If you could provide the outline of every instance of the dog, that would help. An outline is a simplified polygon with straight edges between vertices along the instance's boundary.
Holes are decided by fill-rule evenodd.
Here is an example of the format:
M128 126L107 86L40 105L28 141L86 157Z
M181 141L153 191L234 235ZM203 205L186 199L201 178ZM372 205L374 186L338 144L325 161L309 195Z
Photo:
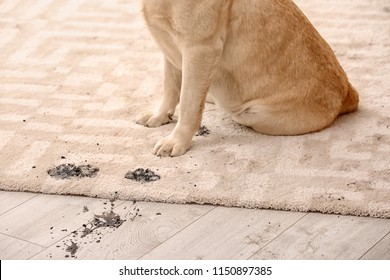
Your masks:
M161 156L179 156L185 154L191 145L194 134L199 129L206 98L209 94L217 106L229 112L233 120L258 132L270 135L298 135L318 131L332 124L339 115L357 110L359 99L358 94L349 81L331 48L316 30L303 13L291 0L142 0L142 11L147 25L157 44L164 54L164 70L163 93L160 105L154 113L144 112L138 116L136 122L147 127L157 127L171 122L178 103L180 107L177 124L171 134L158 142L154 148L154 154Z

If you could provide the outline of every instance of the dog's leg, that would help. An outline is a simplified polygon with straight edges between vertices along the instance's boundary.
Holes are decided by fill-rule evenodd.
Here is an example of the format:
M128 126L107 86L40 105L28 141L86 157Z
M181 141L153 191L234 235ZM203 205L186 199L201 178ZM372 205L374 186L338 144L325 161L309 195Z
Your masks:
M318 131L330 125L337 118L339 105L337 106L319 109L309 104L293 102L289 103L281 103L280 101L266 102L264 100L256 99L243 104L240 112L233 115L233 120L243 125L248 126L258 132L270 135L298 135Z
M181 84L182 75L181 70L176 68L165 58L164 69L164 76L163 95L160 104L158 108L154 113L146 112L140 114L137 118L136 123L149 127L158 127L165 124L169 123L172 119L177 105L179 101Z
M183 78L180 99L180 112L178 122L174 130L167 138L163 139L156 144L154 151L155 155L168 156L179 156L183 154L190 148L193 135L199 128L207 94L218 59L219 60L222 50L222 42L216 44L192 46L183 51L183 60L182 64Z

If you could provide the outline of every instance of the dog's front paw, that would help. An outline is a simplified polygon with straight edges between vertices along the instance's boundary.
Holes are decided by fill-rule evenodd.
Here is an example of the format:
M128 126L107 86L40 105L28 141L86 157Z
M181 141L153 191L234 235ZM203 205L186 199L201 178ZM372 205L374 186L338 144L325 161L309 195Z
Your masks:
M168 123L171 122L172 118L172 116L168 114L155 114L147 112L143 112L145 113L141 113L137 118L136 123L148 127L158 127Z
M169 136L166 138L161 140L155 145L153 153L156 155L161 156L172 156L170 157L180 156L186 153L189 149L191 145L191 141L185 141L184 139L180 139L180 137Z

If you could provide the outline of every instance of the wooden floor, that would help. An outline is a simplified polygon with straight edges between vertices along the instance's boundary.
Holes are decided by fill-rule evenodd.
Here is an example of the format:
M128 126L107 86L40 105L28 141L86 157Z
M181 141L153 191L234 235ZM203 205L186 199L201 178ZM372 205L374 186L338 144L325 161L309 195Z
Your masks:
M300 213L264 210L255 210L195 205L175 205L156 203L124 201L111 201L83 197L61 196L0 191L0 259L385 259L390 260L390 219L378 219L349 216L327 215L312 213ZM120 227L98 228L90 232L86 232L95 216L112 210L125 221Z

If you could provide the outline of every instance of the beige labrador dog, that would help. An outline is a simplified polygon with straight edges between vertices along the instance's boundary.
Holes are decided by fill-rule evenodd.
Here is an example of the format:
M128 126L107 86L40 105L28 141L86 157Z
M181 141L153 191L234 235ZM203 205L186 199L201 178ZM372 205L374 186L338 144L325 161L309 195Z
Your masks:
M163 156L180 156L190 148L193 136L199 128L206 97L209 94L217 105L230 113L234 120L259 132L271 135L297 135L321 130L334 122L338 115L356 110L359 102L357 93L349 82L346 75L329 46L295 4L290 0L143 0L143 13L148 27L165 56L164 84L162 100L157 110L153 113L143 113L137 117L137 123L150 127L157 127L170 122L178 103L180 102L179 118L175 128L168 137L159 141L154 148L154 153Z

